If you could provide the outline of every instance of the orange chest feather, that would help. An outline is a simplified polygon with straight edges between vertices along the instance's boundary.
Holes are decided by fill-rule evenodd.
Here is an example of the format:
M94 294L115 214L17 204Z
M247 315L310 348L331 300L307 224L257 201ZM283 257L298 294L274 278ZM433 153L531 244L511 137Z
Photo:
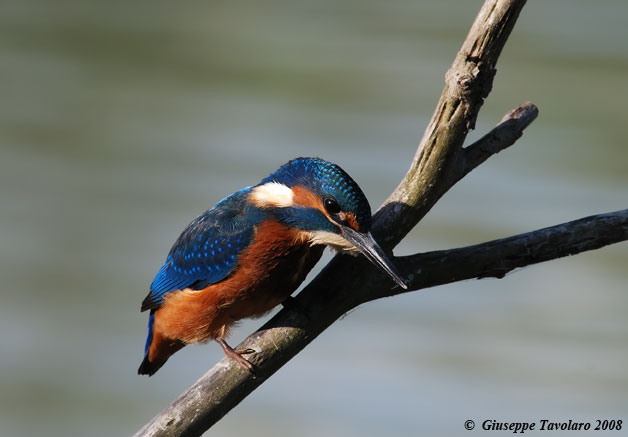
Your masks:
M276 222L267 221L258 225L253 243L240 254L237 267L229 277L202 290L182 290L168 295L159 311L156 321L171 338L180 338L186 341L202 341L209 337L216 337L220 329L240 319L264 314L287 298L302 282L307 274L319 259L323 250L322 246L311 247L308 243L302 240L297 232Z
M306 242L302 240L298 233L276 222L264 222L258 227L254 241L241 255L237 270L234 275L227 280L225 286L231 290L235 299L230 310L231 316L236 319L253 316L268 311L281 302L297 288L320 257L322 252L322 247L312 247Z

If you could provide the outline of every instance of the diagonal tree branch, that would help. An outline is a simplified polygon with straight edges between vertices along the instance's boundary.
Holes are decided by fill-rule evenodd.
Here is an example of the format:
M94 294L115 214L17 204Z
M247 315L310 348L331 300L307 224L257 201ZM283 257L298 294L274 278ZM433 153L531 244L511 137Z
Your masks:
M507 114L497 127L473 144L464 149L463 144L469 129L473 128L484 99L491 90L497 60L526 0L486 0L452 66L446 75L445 88L407 174L395 190L374 216L373 233L384 247L393 248L455 183L491 156L513 144L539 112L533 104L525 103ZM248 337L238 348L252 348L257 352L247 358L256 366L256 375L252 375L230 360L223 359L177 399L137 432L135 436L196 436L203 433L347 311L365 302L402 293L363 260L337 255L325 268L297 297L297 307L305 310L282 310L259 330ZM421 254L395 259L403 273L411 275L411 288L415 290L468 278L493 276L500 277L515 268L600 247L604 245L628 239L628 210L583 219L530 233L465 248Z

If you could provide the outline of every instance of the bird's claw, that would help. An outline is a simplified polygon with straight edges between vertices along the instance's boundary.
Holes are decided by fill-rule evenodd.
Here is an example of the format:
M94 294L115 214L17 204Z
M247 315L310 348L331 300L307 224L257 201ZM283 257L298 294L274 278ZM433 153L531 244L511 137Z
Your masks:
M216 341L219 343L227 357L232 359L242 367L246 370L250 372L254 377L255 375L254 368L252 364L240 355L246 354L250 354L255 352L255 350L248 348L239 350L235 350L227 344L223 338L216 338Z

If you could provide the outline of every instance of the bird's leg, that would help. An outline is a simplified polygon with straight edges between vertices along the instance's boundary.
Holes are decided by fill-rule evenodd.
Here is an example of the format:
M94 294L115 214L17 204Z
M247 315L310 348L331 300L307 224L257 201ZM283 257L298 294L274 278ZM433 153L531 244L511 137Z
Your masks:
M227 344L223 337L219 337L215 339L222 348L226 356L236 361L236 362L247 370L254 374L253 365L240 355L246 354L250 354L255 352L254 350L249 348L241 350L235 350Z

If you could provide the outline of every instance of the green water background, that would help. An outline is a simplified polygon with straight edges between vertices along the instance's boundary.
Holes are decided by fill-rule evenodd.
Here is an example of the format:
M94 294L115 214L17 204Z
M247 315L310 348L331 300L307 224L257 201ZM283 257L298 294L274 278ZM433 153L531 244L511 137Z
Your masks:
M138 306L176 236L191 219L228 193L256 182L292 157L316 155L341 164L361 185L374 207L380 204L403 176L442 89L444 76L482 2L442 0L376 2L348 0L189 2L5 1L0 23L0 436L110 436L131 434L223 356L216 344L185 348L151 379L135 375L142 353L147 319ZM211 435L302 436L461 435L465 419L510 421L628 419L628 244L623 244L521 270L502 280L469 281L376 302L357 309L338 322L218 424ZM493 90L469 139L477 139L497 122L506 111L529 99L540 107L539 117L515 146L489 160L450 191L396 250L397 255L466 245L523 232L596 213L622 209L628 205L627 91L628 63L628 2L623 0L581 1L529 1L500 59ZM230 341L236 343L262 323L258 320L243 322Z

